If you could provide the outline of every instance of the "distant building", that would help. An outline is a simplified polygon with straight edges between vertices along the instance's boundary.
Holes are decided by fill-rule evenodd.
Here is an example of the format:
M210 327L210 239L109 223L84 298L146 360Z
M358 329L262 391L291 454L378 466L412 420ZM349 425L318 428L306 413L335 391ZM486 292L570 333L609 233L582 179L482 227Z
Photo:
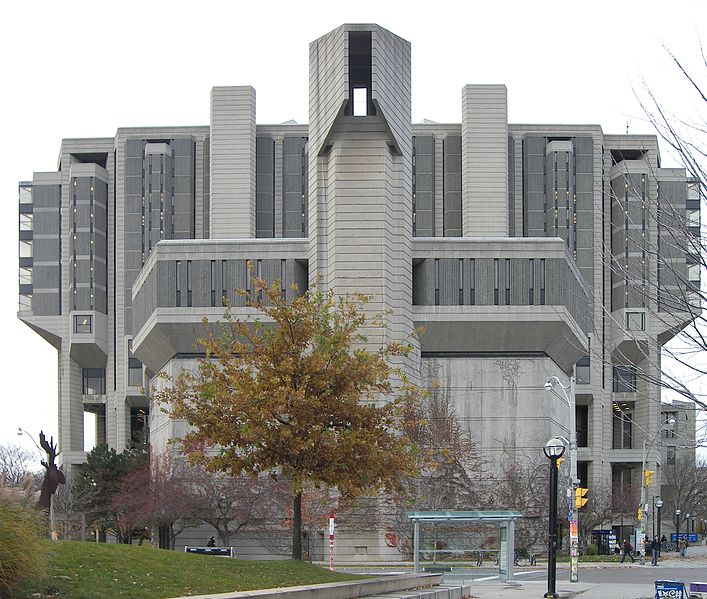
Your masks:
M404 338L416 325L426 328L413 355L403 366L412 379L446 393L482 448L497 462L537 454L548 437L568 433L568 406L542 387L549 375L566 382L575 369L580 478L584 487L635 485L641 478L643 440L654 435L663 417L658 384L661 347L692 319L683 300L700 278L671 232L699 221L699 199L691 197L684 169L661 168L657 138L650 135L608 135L597 125L508 124L505 85L465 85L462 90L462 123L411 123L410 43L374 24L340 26L310 45L310 124L257 124L255 90L250 87L215 87L211 93L210 124L200 127L120 128L113 138L63 139L57 172L35 173L31 182L20 183L20 318L59 350L59 450L65 469L84 461L84 412L96 414L97 439L119 450L148 438L158 452L179 429L157 410L152 410L143 390L156 372L193 364L204 315L215 321L223 314L224 297L240 315L249 311L234 288L248 288L246 261L252 259L257 275L304 289L320 275L322 285L339 293L358 291L374 295L371 311L392 310L386 339ZM365 552L373 556L392 551L375 538ZM649 463L670 461L655 443L649 452Z

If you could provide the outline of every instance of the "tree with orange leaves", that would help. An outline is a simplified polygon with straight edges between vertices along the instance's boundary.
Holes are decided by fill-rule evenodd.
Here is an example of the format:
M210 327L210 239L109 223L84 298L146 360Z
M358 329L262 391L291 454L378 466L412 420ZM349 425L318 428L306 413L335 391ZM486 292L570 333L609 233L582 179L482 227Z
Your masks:
M237 317L228 309L223 323L200 342L206 356L200 360L196 373L184 372L155 397L168 405L172 417L185 420L192 427L180 441L185 452L213 472L225 472L233 476L269 473L289 479L293 487L293 559L302 559L302 491L308 483L336 487L343 499L380 491L399 492L407 476L416 473L418 453L416 447L401 431L400 419L419 393L390 362L408 355L412 348L407 342L391 342L372 352L362 346L367 341L360 331L365 327L383 327L382 318L368 319L365 308L371 298L363 295L336 298L332 291L322 291L315 286L289 302L283 297L278 280L271 286L254 277L247 303L258 312L251 318Z

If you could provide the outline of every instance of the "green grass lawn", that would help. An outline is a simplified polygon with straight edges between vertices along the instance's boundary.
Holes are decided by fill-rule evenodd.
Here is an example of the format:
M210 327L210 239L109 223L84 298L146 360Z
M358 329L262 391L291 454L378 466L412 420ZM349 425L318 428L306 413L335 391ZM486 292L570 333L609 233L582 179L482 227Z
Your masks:
M363 578L359 576L340 574L304 562L288 561L247 561L196 555L136 546L73 542L59 542L52 545L54 549L47 579L41 584L25 587L14 594L12 598L57 599L110 599L118 597L129 599L161 599L178 596L342 581Z

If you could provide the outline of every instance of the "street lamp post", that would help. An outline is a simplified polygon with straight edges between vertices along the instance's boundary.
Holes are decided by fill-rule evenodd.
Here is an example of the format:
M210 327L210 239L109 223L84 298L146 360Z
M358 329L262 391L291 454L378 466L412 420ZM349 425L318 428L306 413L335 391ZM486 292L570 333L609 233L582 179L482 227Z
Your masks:
M550 376L543 387L550 392L555 385L559 386L569 409L569 447L570 469L568 484L568 506L570 545L570 582L578 582L578 515L575 503L575 490L579 482L577 475L577 449L576 426L575 388L576 380L575 376L570 376L570 385L563 385L557 376Z
M564 454L565 448L563 443L559 439L553 438L548 441L543 449L546 456L550 459L549 506L548 571L548 589L544 596L546 598L559 598L556 588L557 527L557 461Z
M647 511L646 490L649 477L646 470L647 453L653 446L661 432L664 430L665 425L675 425L675 418L670 418L667 422L658 429L650 441L644 438L643 445L641 478L641 488L640 503L638 511L638 526L636 531L640 562L641 566L645 564L645 536L643 528L643 524L646 519L645 512Z
M664 504L660 498L655 501L655 505L657 512L656 517L657 515L657 534L659 541L659 551L658 555L660 556L660 552L662 548L661 538L661 509ZM655 516L654 519L655 521Z
M680 552L679 551L680 528L680 520L681 510L677 509L675 511L676 533L676 551Z

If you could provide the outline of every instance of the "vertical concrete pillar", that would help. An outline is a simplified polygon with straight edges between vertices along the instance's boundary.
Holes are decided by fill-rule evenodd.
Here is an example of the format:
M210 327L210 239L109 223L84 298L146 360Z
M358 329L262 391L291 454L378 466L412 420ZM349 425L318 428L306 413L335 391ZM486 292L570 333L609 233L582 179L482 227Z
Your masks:
M255 238L256 144L255 90L248 86L233 87L214 87L211 93L210 128L210 238L215 239Z
M508 146L507 91L505 85L466 85L462 92L462 224L464 237L506 237L508 233Z

